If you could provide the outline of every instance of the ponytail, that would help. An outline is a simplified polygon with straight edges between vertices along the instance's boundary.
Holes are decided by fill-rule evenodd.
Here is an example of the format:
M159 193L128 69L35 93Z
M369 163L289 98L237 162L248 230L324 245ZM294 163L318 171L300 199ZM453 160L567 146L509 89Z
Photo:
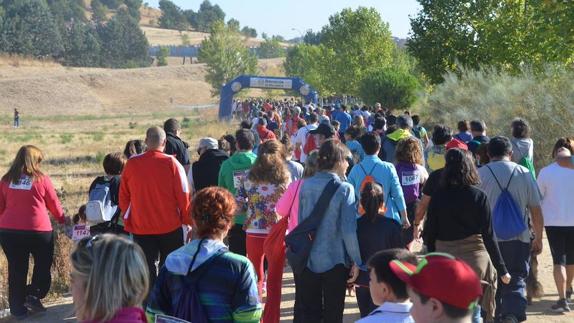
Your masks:
M385 204L384 197L384 193L382 187L376 183L370 182L366 184L361 193L360 201L361 205L365 211L364 216L374 222L381 212L385 213L384 212Z

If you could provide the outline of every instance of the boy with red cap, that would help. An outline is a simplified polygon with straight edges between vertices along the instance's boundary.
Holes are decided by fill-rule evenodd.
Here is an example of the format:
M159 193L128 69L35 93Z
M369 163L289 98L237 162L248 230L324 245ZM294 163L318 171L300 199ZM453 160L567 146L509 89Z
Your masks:
M479 278L471 267L462 261L448 254L440 253L431 253L424 256L417 266L394 259L390 264L390 268L396 276L407 284L409 297L412 303L411 314L416 323L470 323L472 314L482 294L482 290Z

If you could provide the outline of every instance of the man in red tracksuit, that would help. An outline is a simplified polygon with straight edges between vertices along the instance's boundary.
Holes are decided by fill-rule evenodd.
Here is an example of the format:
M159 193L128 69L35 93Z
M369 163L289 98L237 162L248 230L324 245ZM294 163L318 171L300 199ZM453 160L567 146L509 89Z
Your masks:
M147 129L146 138L147 152L129 159L123 171L119 195L119 204L123 214L125 230L133 235L133 239L144 250L150 273L150 287L153 286L157 273L155 262L159 256L159 267L161 268L168 254L177 249L183 245L183 237L182 224L191 225L189 191L186 173L182 165L172 156L163 153L166 142L166 133L159 126Z

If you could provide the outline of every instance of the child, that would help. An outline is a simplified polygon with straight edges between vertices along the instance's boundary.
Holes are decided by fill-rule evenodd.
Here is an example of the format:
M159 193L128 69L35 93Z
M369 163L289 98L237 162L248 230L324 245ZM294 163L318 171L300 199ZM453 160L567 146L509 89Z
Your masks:
M82 205L79 209L77 214L76 214L72 217L72 221L74 225L78 225L79 224L81 225L86 224L86 214L85 216L86 205Z
M403 192L407 208L407 216L410 223L414 223L416 207L421 196L422 188L429 176L429 174L423 166L423 154L419 142L416 138L410 137L398 142L396 153L396 170ZM413 226L408 229L403 231L403 246L410 250L413 239Z
M124 237L108 234L85 238L80 241L71 255L72 270L71 275L71 291L78 321L84 323L106 322L111 323L147 323L145 313L140 307L146 296L149 287L148 268L144 254L138 245Z
M89 191L89 200L95 199L98 194L94 194L94 190L99 190L106 187L110 188L108 192L111 203L111 207L115 207L116 209L110 221L107 221L90 226L90 231L92 235L100 233L105 233L128 234L124 231L123 222L120 216L121 211L118 206L119 200L119 196L120 176L126 163L126 159L122 153L117 152L106 155L103 161L103 167L106 175L97 177L90 186ZM90 212L89 206L87 212Z
M367 316L356 323L385 322L410 323L414 322L409 312L412 306L408 299L407 288L406 284L402 281L391 271L390 262L396 260L414 265L417 264L416 256L408 251L403 249L387 249L379 252L372 256L368 262L370 279L369 287L372 300L378 307Z
M365 158L365 153L362 146L357 139L361 136L361 130L356 127L351 127L346 130L344 137L345 137L345 142L347 146L351 152L353 157L354 165L360 162Z
M393 273L408 286L408 294L412 303L411 315L416 323L470 323L472 314L482 294L482 289L480 281L473 269L465 263L448 254L436 253L426 254L417 266L404 261L394 260L389 264Z

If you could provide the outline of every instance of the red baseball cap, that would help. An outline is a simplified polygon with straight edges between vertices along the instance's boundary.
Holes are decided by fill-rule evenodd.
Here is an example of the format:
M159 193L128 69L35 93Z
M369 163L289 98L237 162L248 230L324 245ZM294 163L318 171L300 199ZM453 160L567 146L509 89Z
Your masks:
M446 150L457 148L464 150L468 150L468 148L467 144L457 139L452 139L451 141L446 144Z
M452 306L463 309L471 309L475 307L482 293L481 283L477 275L471 267L461 260L457 259L451 255L443 253L429 253L419 262L418 267L406 262L394 260L390 263L391 270L403 281L410 287L417 292L427 297L431 297Z

